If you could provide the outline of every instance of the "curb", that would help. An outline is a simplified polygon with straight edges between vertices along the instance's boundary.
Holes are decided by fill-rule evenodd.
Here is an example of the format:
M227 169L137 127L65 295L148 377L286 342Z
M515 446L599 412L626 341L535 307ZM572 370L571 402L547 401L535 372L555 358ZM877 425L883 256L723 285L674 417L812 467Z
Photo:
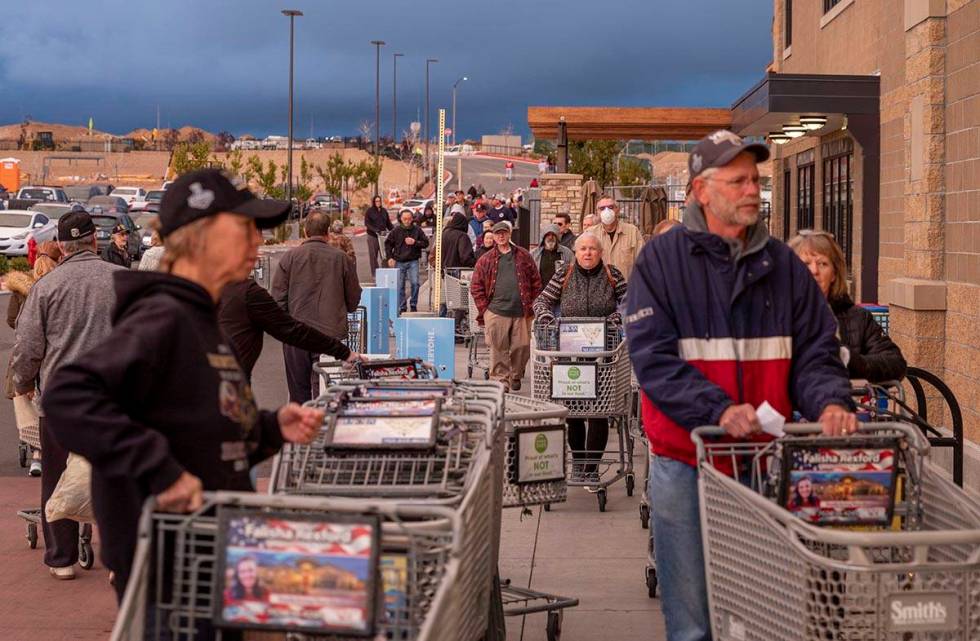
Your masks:
M531 161L521 157L516 157L498 154L480 152L476 152L473 156L488 158L494 158L527 164L537 166L537 161Z

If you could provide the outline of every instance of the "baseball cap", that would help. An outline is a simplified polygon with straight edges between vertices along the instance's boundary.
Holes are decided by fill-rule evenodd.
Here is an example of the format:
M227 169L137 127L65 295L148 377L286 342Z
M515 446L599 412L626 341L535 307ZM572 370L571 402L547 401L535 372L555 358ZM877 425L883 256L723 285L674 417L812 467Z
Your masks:
M726 165L742 152L748 152L754 155L757 163L766 161L771 156L768 148L765 144L746 142L733 132L726 130L718 130L699 140L691 152L688 160L689 178L691 180L708 168L714 168Z
M127 228L121 223L118 223L112 227L111 234L123 233L128 234L129 233Z
M161 225L160 234L164 237L179 228L197 220L224 212L242 215L253 219L259 229L268 229L276 226L285 220L292 206L286 201L258 198L250 192L242 181L218 169L203 169L184 174L166 189L160 204L159 218Z
M71 211L61 216L58 220L58 240L64 242L78 240L85 238L95 233L96 227L89 213L84 211Z
M508 231L508 232L512 231L512 227L509 221L500 221L494 224L492 228L492 232L503 231Z
M460 204L456 204L452 206L450 210L450 214L460 213L465 215L465 208Z

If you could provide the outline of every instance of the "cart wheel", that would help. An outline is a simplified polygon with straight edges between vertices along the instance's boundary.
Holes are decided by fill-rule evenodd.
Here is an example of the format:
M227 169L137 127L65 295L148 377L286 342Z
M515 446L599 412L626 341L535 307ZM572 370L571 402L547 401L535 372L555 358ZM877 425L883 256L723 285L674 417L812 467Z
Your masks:
M23 443L19 443L19 463L21 468L27 467L28 463L28 451L29 449L27 445Z
M548 613L547 626L547 635L548 641L560 641L563 615L563 610L558 610L557 612L553 611Z
M468 379L472 379L473 377L473 368L471 367L467 367L467 377Z
M485 370L484 373L484 380L489 380L490 376L489 375L489 370Z
M94 564L94 553L91 544L85 541L80 539L79 544L79 549L78 562L81 567L86 570L90 570Z
M656 569L652 567L647 567L646 572L646 583L648 590L648 598L657 598L658 581Z
M605 488L600 488L596 494L598 502L599 510L601 513L606 511L607 494Z
M30 549L36 549L38 540L38 534L37 525L34 523L28 523L27 525L26 538L28 542Z
M549 503L545 503L543 507L544 511L546 512L550 512L551 510L551 504Z
M641 526L644 530L649 528L650 512L649 505L645 504L641 504L639 507L640 518L641 522Z
M635 485L635 475L631 473L627 475L625 481L627 496L632 497L634 493Z

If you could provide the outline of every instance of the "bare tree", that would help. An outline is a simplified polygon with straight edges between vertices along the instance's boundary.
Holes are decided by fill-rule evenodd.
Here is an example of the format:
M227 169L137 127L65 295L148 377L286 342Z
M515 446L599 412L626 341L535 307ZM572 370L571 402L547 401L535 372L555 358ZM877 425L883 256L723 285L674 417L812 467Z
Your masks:
M372 133L374 129L374 124L369 120L362 120L359 126L359 130L361 133L361 137L362 141L365 145L370 143L372 139Z

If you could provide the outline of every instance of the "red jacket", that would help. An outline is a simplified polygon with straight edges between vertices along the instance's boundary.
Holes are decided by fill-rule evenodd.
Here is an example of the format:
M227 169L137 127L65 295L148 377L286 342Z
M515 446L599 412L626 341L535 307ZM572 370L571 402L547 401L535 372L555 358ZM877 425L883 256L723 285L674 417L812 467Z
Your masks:
M470 287L478 312L477 322L482 326L484 314L493 297L498 265L501 254L495 245L493 248L478 259L475 265ZM542 290L541 278L534 260L528 251L511 243L511 250L514 254L515 266L519 292L523 308L524 317L529 318L533 317L532 304Z

